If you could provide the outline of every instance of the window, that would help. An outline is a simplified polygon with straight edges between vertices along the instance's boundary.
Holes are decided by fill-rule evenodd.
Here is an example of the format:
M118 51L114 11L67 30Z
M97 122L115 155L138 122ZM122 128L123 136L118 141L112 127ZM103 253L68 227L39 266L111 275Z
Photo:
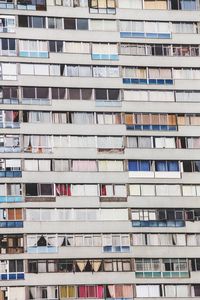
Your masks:
M123 161L117 160L119 161L115 160L109 160L111 161L107 160L108 161L104 160L99 160L98 164L99 172L112 172L117 171L122 172L124 169L123 165Z
M170 9L173 10L197 10L198 1L196 0L169 0Z
M118 4L119 8L125 8L130 9L128 8L137 9L142 9L142 0L134 0L136 1L128 0L118 0Z
M116 10L116 0L89 0L89 3L90 13L100 13L115 14Z
M1 38L0 41L0 54L2 55L11 56L15 56L17 55L16 50L16 46L15 39L5 38Z
M155 161L155 171L160 172L160 171L163 172L168 172L172 171L177 172L179 171L179 165L177 161Z
M126 197L127 195L126 185L122 185L121 183L121 185L117 184L113 185L111 184L101 184L100 189L100 195L104 197L104 196L107 197Z
M68 7L88 7L88 0L65 0L61 1L57 0L55 1L55 5L62 5Z
M116 44L106 44L100 43L102 44L93 43L92 46L92 59L109 60L118 60L118 45Z
M31 16L19 15L18 17L18 21L19 27L23 27L36 28L45 28L46 26L45 21L45 17L35 16Z
M105 124L109 125L114 124L122 124L122 117L121 113L97 113L97 124Z
M152 170L151 169L151 162L149 161L129 161L128 164L128 170L131 171L144 171L144 172Z
M77 30L88 30L88 19L77 19Z
M82 171L87 172L93 171L96 172L97 170L97 165L95 160L72 160L72 164L71 169L73 172L78 172Z
M58 287L56 286L32 286L28 288L28 299L38 299L38 295L40 299L51 299L49 298L55 299L59 299L58 296Z
M167 10L167 0L144 0L144 9L152 9Z
M23 236L20 234L16 234L14 235L1 235L0 240L0 253L3 254L7 253L8 254L12 254L23 253Z
M69 29L76 30L76 19L72 18L74 19L70 18L65 18L64 21L64 29Z
M140 113L134 114L128 113L130 114L125 114L125 125L126 123L128 129L143 130L167 130L165 131L177 130L177 120L176 115L170 114L156 114Z
M12 33L15 32L16 25L15 16L5 16L1 15L0 18L0 32L8 32Z
M199 172L200 170L200 161L183 161L183 171L186 172Z
M102 136L98 136L97 139L97 148L102 149L115 149L113 148L119 149L124 147L123 138L121 137Z
M21 177L21 161L18 159L1 159L0 162L0 177Z
M81 19L68 18L64 18L64 29L73 30L88 30L88 19L83 19L79 18Z
M24 141L23 143L25 152L36 153L51 153L52 151L52 141L51 136L39 136L35 135L31 136L24 135Z
M26 184L25 185L25 192L26 196L53 196L54 194L54 185L52 184L44 184L28 183Z
M63 46L64 42L62 41L51 41L53 40L49 41L49 51L51 52L62 53L63 51Z
M175 33L197 33L197 24L188 22L187 23L185 22L173 22L172 25L172 32Z
M4 8L13 9L14 7L14 1L10 0L5 0L7 1L3 1L0 5L0 7L6 9Z
M79 112L75 112L71 114L71 123L74 124L94 124L94 115L93 113L81 112L83 113Z
M161 290L159 285L136 285L136 293L137 297L139 297L143 298L150 297L154 298L155 297L161 297Z
M25 57L39 57L48 58L48 45L47 41L29 40L19 40L19 55Z
M170 23L168 22L158 22L138 21L120 21L120 35L121 37L130 38L136 37L140 38L144 37L149 38L169 38L171 37L170 28Z
M68 91L68 99L71 100L92 100L93 96L93 92L92 89L83 89L73 88L69 88Z
M32 87L22 87L22 103L25 104L37 104L41 105L43 104L47 104L50 102L49 97L49 88L45 87L40 87L36 88Z
M68 172L70 171L69 162L68 160L54 160L53 163L53 170L56 172Z
M43 112L31 111L33 112L29 111L23 111L23 122L34 123L40 122L41 123L51 123L51 117L50 112Z
M93 66L93 77L120 77L119 72L119 67L105 66Z
M63 29L62 20L62 18L48 17L48 28L51 29Z
M103 242L103 251L106 252L129 252L130 250L130 236L125 234L104 234L102 244Z
M46 1L44 0L30 0L29 2L25 2L22 0L17 0L17 8L20 9L30 9L42 11L46 10Z
M82 53L89 54L90 52L90 43L88 42L64 42L64 48L63 52L68 53Z
M95 100L101 100L116 101L120 100L120 90L114 89L95 89Z
M146 55L146 46L144 45L131 44L127 44L121 43L120 46L120 54L125 55Z
M47 172L52 170L51 161L51 160L44 159L39 160L35 159L36 160L27 159L25 160L24 161L24 171L43 171Z
M0 66L1 80L17 80L17 64L15 63L2 63Z
M153 148L152 145L152 141L151 137L134 137L136 136L132 137L130 136L128 137L127 138L127 147L132 148Z
M91 19L90 22L90 30L97 31L117 31L117 24L115 20L105 20Z
M139 209L141 210L132 210L132 226L135 227L185 227L185 219L184 210L182 209L169 209L145 210ZM192 218L193 216L192 212L188 212L188 217Z
M65 99L66 91L66 89L64 88L60 88L52 87L51 90L52 95L52 99Z
M20 140L19 136L15 135L6 135L4 136L0 136L0 152L20 152Z

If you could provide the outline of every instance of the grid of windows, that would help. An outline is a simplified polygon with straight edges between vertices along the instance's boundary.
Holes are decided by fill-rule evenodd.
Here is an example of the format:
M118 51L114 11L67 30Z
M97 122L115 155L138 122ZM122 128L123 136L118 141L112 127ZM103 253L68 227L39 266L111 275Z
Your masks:
M200 159L199 155L200 145L200 23L199 18L200 0L0 0L0 130L0 300L51 300L82 299L127 300L147 298L191 299L200 297L200 261L198 254L200 243L199 225L200 219Z

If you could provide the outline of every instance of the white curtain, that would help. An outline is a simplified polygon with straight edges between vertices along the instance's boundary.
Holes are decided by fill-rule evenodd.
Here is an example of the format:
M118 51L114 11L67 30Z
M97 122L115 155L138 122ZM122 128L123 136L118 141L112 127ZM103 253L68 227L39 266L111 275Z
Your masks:
M136 185L130 184L129 187L130 196L140 196L141 192L140 191L140 185Z
M177 240L177 245L184 246L186 245L186 238L185 234L176 234Z
M97 147L100 148L122 148L123 146L123 138L121 137L115 137L109 136L105 137L107 136L102 137L98 136L100 137L97 137Z
M60 76L61 74L60 69L60 65L59 65L53 64L55 65L50 65L50 71L49 75L52 76Z
M174 92L168 91L149 91L150 102L151 101L175 101L175 99Z
M34 69L32 64L20 64L20 74L25 75L34 75Z
M85 196L98 196L98 185L93 185L95 184L91 185L87 184L88 185L84 185L85 192Z
M169 189L171 186L159 184L160 185L156 185L156 195L159 196L167 196L169 193Z
M117 22L114 20L103 20L103 30L110 31L115 31L119 30L117 28Z
M38 171L38 160L24 160L24 170L27 171Z
M99 20L91 19L90 22L90 29L94 31L104 30L104 27L103 20Z
M20 159L6 159L5 163L6 161L6 168L16 169L20 169L21 167L21 163Z
M176 286L174 285L165 285L165 296L167 297L171 297L174 298L172 297L177 297L176 292Z
M147 239L148 237L148 245L157 246L155 245L160 245L160 239L158 234L148 234Z
M85 194L84 189L84 185L80 185L76 184L77 185L72 185L71 190L71 192L72 196L84 196Z
M141 298L140 297L142 298L149 297L149 290L147 285L136 285L136 294L137 298Z
M101 209L100 212L100 216L101 220L128 220L128 210L126 209Z
M17 65L14 63L2 63L2 68L3 80L12 80L16 78L17 74Z
M92 113L83 113L79 112L81 113L73 113L72 118L72 123L75 124L90 124L94 123L94 114Z
M34 75L39 75L39 76L43 75L47 75L48 77L49 73L49 65L47 64L34 64Z
M115 192L115 196L122 197L126 197L127 196L127 192L126 187L125 185L115 185L114 188Z
M190 246L196 246L197 244L197 239L196 234L187 234L187 245Z
M167 233L165 234L160 234L159 237L159 245L161 245L168 246L173 244L172 241L172 237L175 241L176 239L176 235L174 236L171 234L167 234Z
M177 295L176 296L181 298L182 297L189 297L190 295L190 286L188 285L177 285L176 287L177 291Z
M38 160L39 166L39 171L51 171L51 160Z
M142 0L118 0L118 4L119 8L127 8L138 9L142 9Z
M160 297L160 286L158 285L149 285L148 288L148 297Z
M26 220L29 221L39 221L40 219L40 209L27 209L26 212Z
M183 196L196 196L196 191L195 186L191 185L183 185L182 188Z
M154 196L155 194L155 189L154 185L141 185L141 192L142 196Z
M124 100L127 101L149 101L148 92L149 91L145 91L131 90L124 90Z
M145 235L141 233L139 234L134 234L132 235L133 241L133 245L145 245Z
M54 160L54 171L58 171L67 172L69 171L69 161L65 160L66 161L62 160Z
M112 171L123 171L123 161L104 161L102 160L98 162L99 170L100 172L109 171L109 172Z
M128 32L132 31L132 22L130 21L120 21L120 31L125 32L130 31Z

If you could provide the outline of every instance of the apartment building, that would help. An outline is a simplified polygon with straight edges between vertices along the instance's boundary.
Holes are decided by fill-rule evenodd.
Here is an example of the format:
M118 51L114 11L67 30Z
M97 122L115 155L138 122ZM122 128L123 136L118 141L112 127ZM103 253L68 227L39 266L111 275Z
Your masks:
M0 209L0 300L59 300L90 299L94 300L169 299L200 299L200 0L0 0Z

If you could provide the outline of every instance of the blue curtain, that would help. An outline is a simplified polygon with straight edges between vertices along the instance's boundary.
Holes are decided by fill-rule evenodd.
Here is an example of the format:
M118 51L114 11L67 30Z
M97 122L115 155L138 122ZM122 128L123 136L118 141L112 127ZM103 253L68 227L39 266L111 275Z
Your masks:
M150 171L150 161L144 160L145 161L141 161L133 160L134 161L129 161L128 164L128 170L131 171Z
M155 164L155 170L158 171L167 171L167 166L166 161L156 161Z
M138 164L136 160L132 160L134 161L129 161L128 164L128 170L131 171L138 171Z
M181 5L180 6L182 10L195 10L196 8L196 0L181 0L180 3Z
M168 163L168 171L179 171L179 165L177 161L168 161L167 165Z
M140 164L140 171L150 171L150 161L141 161Z
M196 161L194 162L195 164L195 170L196 172L200 172L200 161Z
M179 165L177 161L156 161L155 166L156 171L161 171L165 172L170 171L179 171Z

